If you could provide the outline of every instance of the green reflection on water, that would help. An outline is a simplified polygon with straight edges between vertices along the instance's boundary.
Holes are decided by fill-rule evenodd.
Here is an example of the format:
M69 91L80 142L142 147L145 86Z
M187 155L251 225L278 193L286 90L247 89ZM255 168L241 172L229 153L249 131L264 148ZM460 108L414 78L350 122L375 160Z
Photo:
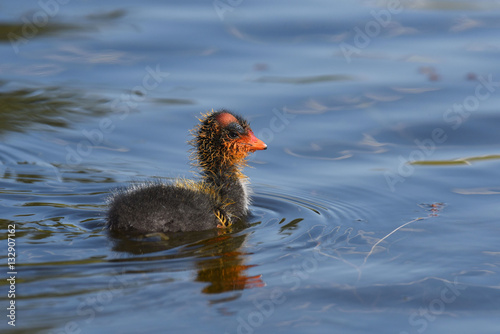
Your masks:
M32 126L40 124L46 125L52 127L59 127L68 128L73 126L78 116L89 115L96 116L106 114L106 109L102 106L110 100L88 96L75 91L68 91L60 87L51 87L42 89L26 88L0 92L0 134L7 131L26 132Z
M487 156L482 156L462 158L453 160L428 160L416 161L410 162L410 164L415 165L466 165L471 164L471 163L476 161L491 160L495 160L500 159L500 155L485 155Z
M49 23L43 26L39 25L23 23L24 24L16 23L0 23L0 42L21 43L30 39L43 36L59 34L64 32L77 30L81 30L82 28L76 25L59 23Z
M295 78L289 77L262 77L255 80L257 82L281 83L294 84L308 84L324 82L339 81L350 81L354 79L353 77L345 75L317 75L319 76L296 77Z

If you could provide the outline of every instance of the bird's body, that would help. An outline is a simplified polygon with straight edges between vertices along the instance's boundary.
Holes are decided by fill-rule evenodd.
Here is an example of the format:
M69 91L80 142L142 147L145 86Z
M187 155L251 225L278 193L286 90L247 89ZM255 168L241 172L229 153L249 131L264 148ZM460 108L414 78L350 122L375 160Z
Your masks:
M223 228L230 226L233 222L246 216L248 212L249 199L247 187L247 179L242 173L242 169L246 164L246 158L249 153L268 148L263 142L255 137L247 122L240 117L226 110L205 114L199 126L192 131L194 136L192 141L194 164L201 169L201 181L196 181L180 179L170 184L154 183L129 188L118 192L111 198L108 213L108 227L114 231L134 231L143 233L156 232L172 232L206 230L218 227Z

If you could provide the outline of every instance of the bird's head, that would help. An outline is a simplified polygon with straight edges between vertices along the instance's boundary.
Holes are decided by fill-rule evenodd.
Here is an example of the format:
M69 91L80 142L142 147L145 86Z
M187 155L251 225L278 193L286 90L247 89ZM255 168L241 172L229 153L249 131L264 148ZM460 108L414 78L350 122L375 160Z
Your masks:
M194 138L191 142L194 148L193 154L196 161L206 175L222 172L231 171L235 172L238 176L242 176L241 170L246 164L246 158L249 154L258 150L263 150L267 149L267 145L255 136L247 121L241 117L227 110L207 112L200 120L200 124L192 131Z

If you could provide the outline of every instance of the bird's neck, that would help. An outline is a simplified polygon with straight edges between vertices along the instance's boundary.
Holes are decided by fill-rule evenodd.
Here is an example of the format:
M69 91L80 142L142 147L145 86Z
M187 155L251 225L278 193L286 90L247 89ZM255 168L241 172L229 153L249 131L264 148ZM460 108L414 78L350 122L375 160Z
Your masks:
M197 160L198 166L201 170L201 173L205 180L217 186L222 186L235 180L246 178L242 172L243 169L246 165L246 161L244 157L240 159L234 159L230 156L221 155L219 152L213 152L201 154L198 152Z
M228 210L234 215L239 216L246 214L249 200L246 188L247 178L243 175L240 167L234 165L230 166L221 166L215 170L202 170L203 180L213 186L217 191L220 197L232 204L228 206Z
M239 157L235 154L225 155L221 152L221 147L212 143L199 140L193 144L197 147L195 158L195 165L200 169L200 173L204 182L209 185L216 191L218 196L227 204L226 209L230 215L234 216L243 217L248 211L249 198L246 189L247 177L241 172L246 165L246 155L241 154Z

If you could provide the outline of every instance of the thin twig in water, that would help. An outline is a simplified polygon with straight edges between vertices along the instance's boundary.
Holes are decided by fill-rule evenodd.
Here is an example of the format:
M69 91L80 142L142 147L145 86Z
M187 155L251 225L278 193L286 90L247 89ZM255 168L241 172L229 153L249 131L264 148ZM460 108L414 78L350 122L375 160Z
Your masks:
M366 256L362 265L363 266L365 265L367 261L369 256L373 253L376 247L383 241L402 228L414 222L429 218L430 217L419 217L400 226L395 229L378 241L373 245L370 251Z

